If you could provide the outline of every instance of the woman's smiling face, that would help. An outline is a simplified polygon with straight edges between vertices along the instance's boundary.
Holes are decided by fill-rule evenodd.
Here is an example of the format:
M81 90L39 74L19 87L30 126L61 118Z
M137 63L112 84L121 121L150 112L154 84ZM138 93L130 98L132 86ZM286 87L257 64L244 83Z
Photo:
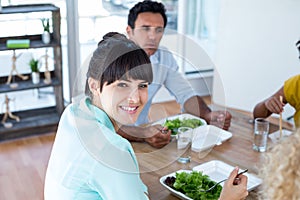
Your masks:
M128 40L125 35L112 32L105 35L99 43L97 48L94 52L89 64L89 68L87 72L87 77L85 90L85 94L92 99L92 104L101 109L109 116L116 130L122 125L134 124L145 105L148 100L148 86L153 80L153 75L151 63L149 58L143 49L142 49L132 41Z
M118 80L108 85L106 83L103 85L102 92L99 93L100 103L99 107L105 111L113 121L122 124L134 124L145 105L148 99L148 82L141 80L135 80L130 78L127 80Z

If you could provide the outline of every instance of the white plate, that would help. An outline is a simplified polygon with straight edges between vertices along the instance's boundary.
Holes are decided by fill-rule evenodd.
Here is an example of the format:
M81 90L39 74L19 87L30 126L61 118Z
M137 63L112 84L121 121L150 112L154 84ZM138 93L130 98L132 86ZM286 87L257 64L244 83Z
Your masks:
M171 116L160 120L153 123L154 124L161 124L163 126L166 120L173 120L179 118L179 120L188 119L197 119L201 121L203 125L201 126L206 125L207 125L206 121L203 119L196 116L190 114L184 113L185 114L180 114ZM174 134L173 136L175 136Z
M202 171L204 175L205 174L208 175L211 179L212 180L217 182L222 180L226 178L228 178L229 175L234 168L234 167L228 164L218 160L215 160L208 162L194 167L193 170L198 171ZM247 188L249 192L259 186L262 182L262 180L255 175L253 174L247 173L243 174L246 175L248 177L248 181ZM223 184L220 184L223 186L224 182ZM243 170L242 168L241 171Z
M271 142L277 143L280 139L280 131L278 130L274 132L269 134L269 136L268 134L269 138L273 141ZM292 133L291 131L284 129L282 129L282 137L287 137L291 135Z
M204 175L205 174L209 176L211 180L217 182L224 179L228 178L231 172L234 168L234 167L225 163L221 161L215 160L208 162L194 167L193 170L196 171L202 171ZM166 185L164 182L165 179L170 176L174 176L175 178L176 171L160 178L160 183L174 195L181 199L186 200L190 200L192 199L188 197L182 193L175 190ZM249 192L259 186L262 182L262 180L256 176L250 173L246 173L244 174L248 177L248 181L247 188ZM176 172L178 172L186 171L187 172L192 172L188 170L180 170ZM219 185L223 186L224 182Z
M232 133L229 132L215 126L211 125L207 125L205 126L201 126L194 129L194 135L192 143L192 150L198 152L214 147L215 145L219 145L223 142L231 138L232 137Z
M160 183L165 187L174 195L181 199L186 200L192 200L192 199L182 193L175 190L164 183L164 182L166 178L171 176L175 177L176 176L176 172L185 172L190 173L193 171L189 170L179 170L177 171L172 173L164 176L160 178Z

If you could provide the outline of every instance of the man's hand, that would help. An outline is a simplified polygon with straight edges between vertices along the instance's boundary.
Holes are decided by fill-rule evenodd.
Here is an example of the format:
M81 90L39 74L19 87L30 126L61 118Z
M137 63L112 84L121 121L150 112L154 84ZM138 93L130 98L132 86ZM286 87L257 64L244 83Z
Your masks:
M148 127L147 126L146 131L149 133L146 133L145 141L152 146L156 148L161 148L168 144L170 142L171 138L171 130L167 130L166 128L159 125L156 125Z
M202 118L209 124L214 125L225 130L228 130L230 126L231 120L231 115L229 112L225 111L211 111L211 110L206 104L200 96L194 96L190 98L184 103L184 106L185 112L196 116L200 116Z
M272 113L280 114L283 110L285 108L283 108L287 102L287 101L285 98L284 91L284 87L282 86L278 91L268 98L262 101L255 105L253 112L253 118L265 118L269 117ZM281 103L280 96L282 96L282 101Z
M154 125L152 126L145 127L129 126L123 126L117 131L119 135L120 135L130 141L137 142L146 142L150 145L156 148L161 148L163 147L169 143L171 139L171 130L167 130L166 127L164 127L160 125Z
M209 124L214 125L225 130L228 130L230 126L231 122L231 118L232 118L231 114L227 111L212 111L208 113L207 113L205 117L205 119L208 123Z
M266 103L264 103L266 108L272 113L281 114L279 113L283 112L283 108L285 105L284 103L280 101L280 98L276 96L273 96L269 98L264 102Z

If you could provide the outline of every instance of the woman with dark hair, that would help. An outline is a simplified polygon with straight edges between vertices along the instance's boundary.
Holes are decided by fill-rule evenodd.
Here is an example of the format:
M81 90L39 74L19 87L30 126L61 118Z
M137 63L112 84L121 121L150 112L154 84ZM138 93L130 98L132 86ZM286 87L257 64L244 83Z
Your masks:
M152 82L153 76L150 61L146 53L140 48L121 34L111 32L105 35L92 56L87 73L85 92L86 96L80 100L72 102L65 110L61 117L46 174L44 196L45 200L108 200L123 199L138 200L149 199L147 189L140 178L138 164L135 154L130 143L116 132L122 124L134 124L148 99L148 85ZM238 174L238 167L232 171L221 193L220 200L235 200L248 194L246 187L247 177ZM233 184L238 175L240 182Z
M46 200L89 199L148 199L147 194L147 188L143 183L140 178L137 160L131 145L128 141L116 133L120 125L125 124L133 124L146 103L148 95L148 86L152 81L152 71L150 61L146 53L123 35L115 33L114 34L108 33L99 44L98 48L94 52L88 68L86 83L85 97L77 102L73 102L67 106L61 117L48 166L46 175L44 196Z

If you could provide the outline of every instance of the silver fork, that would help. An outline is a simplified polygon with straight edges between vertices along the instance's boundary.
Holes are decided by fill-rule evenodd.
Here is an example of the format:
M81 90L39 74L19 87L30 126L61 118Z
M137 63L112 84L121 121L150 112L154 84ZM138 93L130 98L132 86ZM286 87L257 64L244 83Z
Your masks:
M214 185L209 188L210 189L204 190L199 189L199 192L208 192L215 188L215 187L221 183L226 181L227 179L228 178L224 179L218 182ZM237 177L238 176L242 174L247 172L249 170L247 169L244 170L239 173L238 173Z

